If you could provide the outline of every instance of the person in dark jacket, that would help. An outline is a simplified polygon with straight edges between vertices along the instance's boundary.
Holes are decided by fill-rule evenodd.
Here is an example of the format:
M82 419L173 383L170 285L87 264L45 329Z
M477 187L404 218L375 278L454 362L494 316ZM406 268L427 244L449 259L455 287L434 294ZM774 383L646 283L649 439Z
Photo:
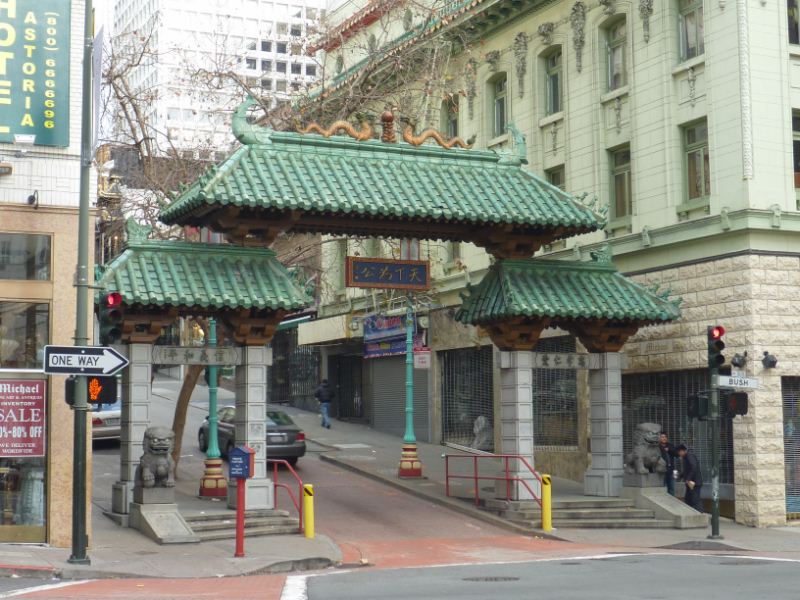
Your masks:
M323 379L320 385L315 392L315 398L320 402L320 412L322 420L321 426L330 429L331 427L329 416L329 412L330 404L335 397L335 391L330 386L327 379Z
M667 492L674 497L675 493L675 459L678 455L676 447L670 443L666 434L662 432L659 437L659 443L661 455L666 464L666 470L664 478L664 482Z
M698 511L702 513L704 510L701 498L702 476L699 461L694 453L690 452L685 445L682 444L677 447L678 455L682 460L683 467L682 472L682 478L686 485L685 500L686 504Z

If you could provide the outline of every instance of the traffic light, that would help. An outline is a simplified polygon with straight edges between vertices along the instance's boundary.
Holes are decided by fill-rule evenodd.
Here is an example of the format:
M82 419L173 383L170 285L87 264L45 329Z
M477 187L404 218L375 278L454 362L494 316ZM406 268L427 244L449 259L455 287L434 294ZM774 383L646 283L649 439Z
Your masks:
M690 395L687 399L687 415L690 419L695 418L700 420L704 420L708 417L709 409L708 394L704 392Z
M722 350L726 347L722 337L725 333L724 327L717 325L715 326L708 326L707 331L708 357L708 365L710 369L716 370L725 363L725 358L722 354Z
M105 346L117 343L121 340L122 334L123 308L123 299L121 294L117 292L110 292L102 295L100 301L98 316L100 328L99 337L100 345Z
M746 415L748 411L748 394L745 392L731 392L726 399L727 415L732 418L738 415Z

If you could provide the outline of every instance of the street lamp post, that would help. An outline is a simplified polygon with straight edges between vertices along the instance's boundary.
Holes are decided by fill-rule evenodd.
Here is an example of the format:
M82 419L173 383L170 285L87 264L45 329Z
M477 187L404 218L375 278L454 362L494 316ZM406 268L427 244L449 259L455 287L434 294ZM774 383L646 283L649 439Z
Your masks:
M413 367L413 346L414 320L412 298L410 293L407 297L407 303L405 324L406 328L406 374L405 431L400 464L398 473L400 477L422 477L422 465L419 459L414 429L413 414L414 403L413 398L413 384L414 380Z
M222 497L227 496L227 482L223 474L221 454L218 441L217 376L219 367L215 364L211 364L207 367L208 371L209 412L208 419L209 424L208 433L208 445L206 454L204 475L201 480L199 495L203 497ZM216 348L217 343L215 319L211 318L209 322L209 330L208 347L212 349Z

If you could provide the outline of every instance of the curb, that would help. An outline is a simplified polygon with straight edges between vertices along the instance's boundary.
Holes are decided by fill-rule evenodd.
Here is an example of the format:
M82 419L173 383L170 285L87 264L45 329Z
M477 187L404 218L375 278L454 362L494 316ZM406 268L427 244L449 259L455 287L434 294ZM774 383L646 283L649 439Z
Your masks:
M479 509L460 500L435 495L406 484L401 481L367 470L363 469L356 465L327 454L320 454L320 460L330 463L383 484L390 486L414 496L490 524L519 534L557 541L570 542L568 540L537 529L533 530L518 526L500 517Z
M10 577L33 578L50 579L59 577L59 573L57 569L53 567L20 565L0 565L0 577Z

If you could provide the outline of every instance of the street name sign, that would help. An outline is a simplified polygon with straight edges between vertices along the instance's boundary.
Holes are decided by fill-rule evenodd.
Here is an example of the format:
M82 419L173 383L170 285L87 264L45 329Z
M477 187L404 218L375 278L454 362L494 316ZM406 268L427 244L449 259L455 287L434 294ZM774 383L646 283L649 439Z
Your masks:
M725 388L733 388L756 389L760 388L758 379L744 377L717 375L717 386Z
M129 360L112 348L99 346L57 346L47 345L44 349L44 373L49 374L72 375L113 375L129 365Z

